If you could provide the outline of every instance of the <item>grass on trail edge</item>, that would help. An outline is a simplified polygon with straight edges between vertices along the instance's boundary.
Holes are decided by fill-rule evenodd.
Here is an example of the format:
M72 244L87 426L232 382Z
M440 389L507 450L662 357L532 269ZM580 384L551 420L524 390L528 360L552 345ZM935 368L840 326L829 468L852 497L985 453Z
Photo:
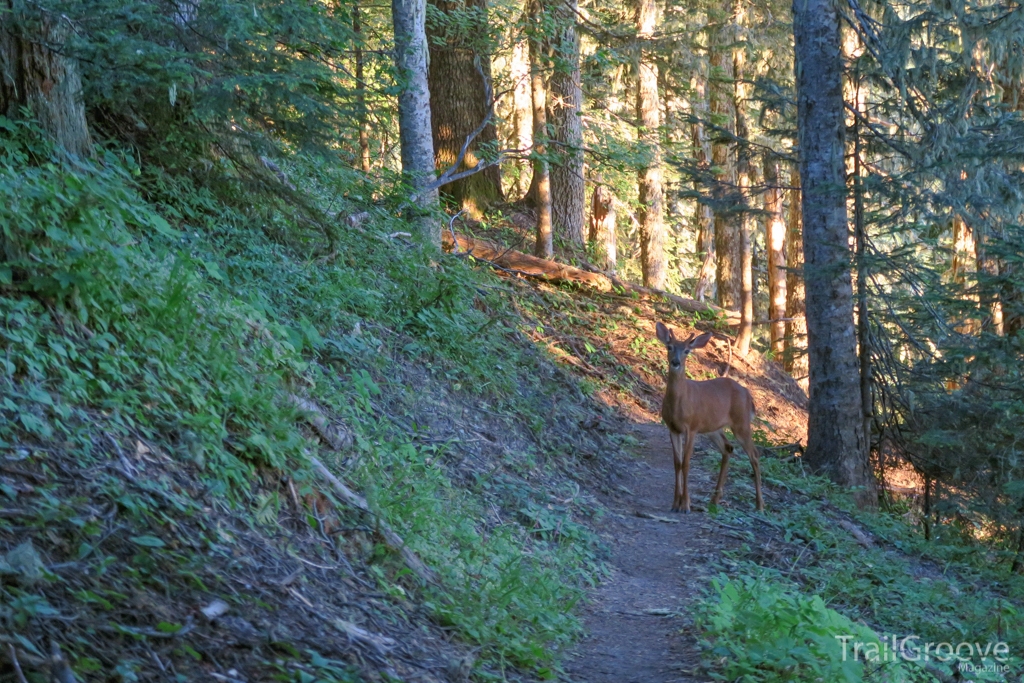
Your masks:
M933 541L925 541L913 507L898 501L882 512L858 512L847 495L822 478L806 474L797 458L762 458L764 481L781 493L764 517L729 510L716 511L715 518L724 524L722 532L741 543L718 560L722 573L700 603L699 618L707 666L724 680L757 681L1021 681L1024 665L1024 577L1010 573L1011 553L991 547L952 527L944 528Z

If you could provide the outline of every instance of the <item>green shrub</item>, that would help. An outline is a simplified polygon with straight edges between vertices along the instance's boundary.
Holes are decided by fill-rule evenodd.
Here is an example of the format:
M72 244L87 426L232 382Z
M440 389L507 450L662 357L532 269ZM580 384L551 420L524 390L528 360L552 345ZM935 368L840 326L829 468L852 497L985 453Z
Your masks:
M733 579L723 576L712 582L713 594L701 604L700 622L708 638L706 646L711 654L720 661L722 678L731 681L821 681L827 683L852 683L869 679L884 670L886 681L915 681L921 672L902 660L865 663L865 657L854 658L854 643L863 643L866 649L884 653L883 645L874 632L827 607L819 596L806 596L786 584L763 577L744 576Z

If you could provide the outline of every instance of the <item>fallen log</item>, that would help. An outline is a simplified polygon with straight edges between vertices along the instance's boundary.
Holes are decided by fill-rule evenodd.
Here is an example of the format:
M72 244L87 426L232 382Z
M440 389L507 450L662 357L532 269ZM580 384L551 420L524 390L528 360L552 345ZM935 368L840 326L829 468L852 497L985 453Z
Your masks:
M445 232L442 245L449 251L466 253L507 272L553 283L574 283L586 286L601 292L613 292L617 290L635 293L642 297L666 300L682 310L695 313L713 312L724 317L730 326L739 326L741 314L711 304L624 282L619 279L600 272L591 272L553 261L543 259L515 250L502 248L488 242L464 236L454 236Z

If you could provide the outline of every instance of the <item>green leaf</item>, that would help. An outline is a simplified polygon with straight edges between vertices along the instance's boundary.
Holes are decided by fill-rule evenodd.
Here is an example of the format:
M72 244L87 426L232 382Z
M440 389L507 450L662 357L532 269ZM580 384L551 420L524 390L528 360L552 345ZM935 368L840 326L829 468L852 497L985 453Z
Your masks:
M176 230L162 217L159 214L151 213L149 223L155 229L162 235L176 239L180 237L180 232Z
M154 536L145 535L143 536L138 536L130 537L130 540L138 545L148 547L164 547L165 543L160 539Z

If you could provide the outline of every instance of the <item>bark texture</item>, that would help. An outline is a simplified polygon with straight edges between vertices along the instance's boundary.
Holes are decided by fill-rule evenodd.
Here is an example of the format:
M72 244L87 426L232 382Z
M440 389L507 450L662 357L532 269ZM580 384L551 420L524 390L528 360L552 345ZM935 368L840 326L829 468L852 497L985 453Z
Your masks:
M489 55L477 53L473 44L479 36L462 34L455 29L428 21L427 31L429 39L429 83L435 167L443 172L454 164L465 141L487 116L491 106L487 92L491 76ZM478 173L443 185L440 192L450 197L477 220L489 206L503 199L499 165L494 165ZM486 0L430 0L432 5L445 14L455 13L469 17L470 32L486 31ZM471 143L457 172L474 167L480 160L478 149L497 140L496 126L491 121ZM462 27L463 21L453 22Z
M639 209L641 260L644 286L663 290L668 276L665 252L665 230L663 220L663 191L659 131L661 123L658 83L658 70L647 43L653 36L657 23L657 6L655 0L640 0L636 16L638 36L641 43L637 85L637 115L640 140L644 147L646 157L639 172Z
M582 124L580 116L583 98L581 86L579 41L576 26L576 0L567 0L553 6L552 13L558 27L557 39L552 42L554 69L549 81L548 105L549 123L553 140L552 150L555 154L550 170L552 201L552 217L554 230L569 244L579 248L584 245L585 217L585 196Z
M766 229L766 240L769 302L768 313L770 324L770 341L772 352L777 359L783 357L785 349L786 326L787 284L786 224L783 218L782 195L779 179L779 163L776 159L766 158L764 162Z
M852 488L858 504L869 507L877 504L877 491L868 458L868 443L864 428L854 317L844 173L844 110L838 12L831 0L795 0L793 7L798 101L799 148L801 155L802 204L810 381L807 462L841 486Z
M803 253L800 180L797 170L791 172L787 226L787 235L786 314L784 367L806 392L808 388L808 358L806 354L807 332L805 313L805 287L803 277Z
M60 52L70 35L69 21L57 14L38 9L36 5L8 0L0 0L0 112L12 118L20 118L22 107L27 107L40 125L66 152L80 156L87 155L91 149L91 140L85 115L80 74L76 60Z
M425 28L425 0L392 0L392 17L394 30L396 70L400 88L398 96L400 144L403 172L414 191L415 203L419 210L414 221L425 244L440 246L440 224L431 219L430 214L437 207L438 194L436 189L428 189L433 182L435 169L431 125L430 97L427 74L427 42Z
M546 89L543 72L541 36L532 33L529 40L529 48L533 122L533 136L534 142L532 192L537 206L537 217L535 247L535 255L548 260L553 257L551 190L549 167L545 156L547 148ZM530 0L529 8L531 19L535 27L539 27L543 17L543 9L540 0Z
M589 241L594 247L596 254L596 265L604 271L615 274L617 262L616 219L615 198L610 189L603 185L596 185L592 197L589 233Z

